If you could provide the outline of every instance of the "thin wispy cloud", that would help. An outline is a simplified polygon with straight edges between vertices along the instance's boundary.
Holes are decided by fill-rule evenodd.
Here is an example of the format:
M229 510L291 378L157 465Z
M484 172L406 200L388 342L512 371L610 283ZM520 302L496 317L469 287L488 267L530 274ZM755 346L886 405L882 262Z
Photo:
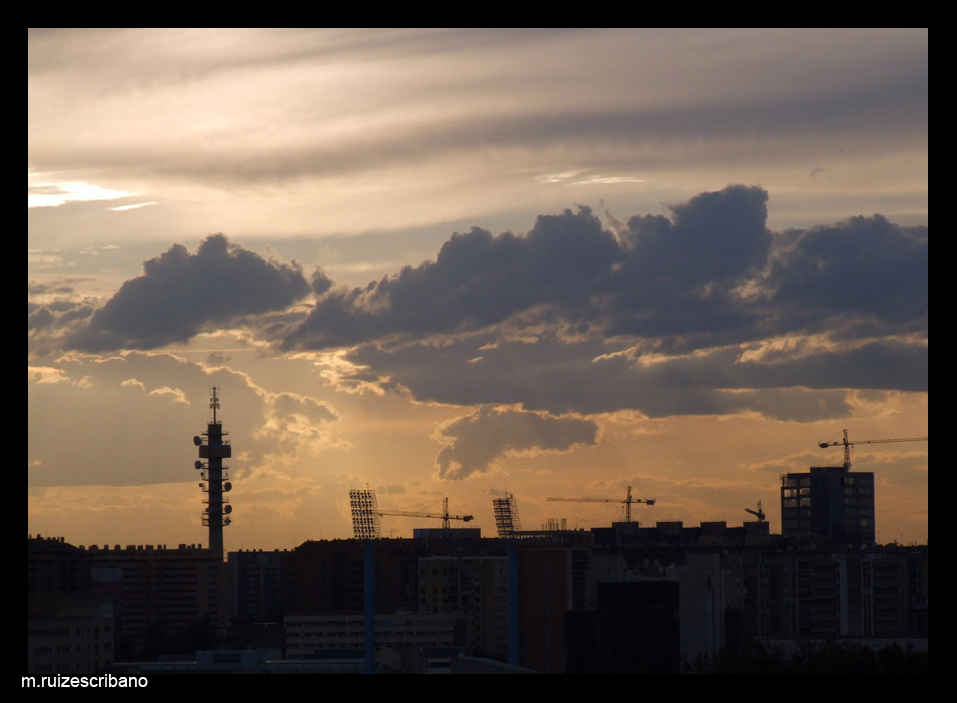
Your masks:
M114 200L138 195L139 193L110 189L81 181L60 180L53 177L49 174L34 173L28 170L28 208L55 207L74 202L82 202L102 200Z
M121 211L132 210L152 205L156 205L159 203L155 201L151 201L149 202L141 203L110 208L110 210L115 211Z

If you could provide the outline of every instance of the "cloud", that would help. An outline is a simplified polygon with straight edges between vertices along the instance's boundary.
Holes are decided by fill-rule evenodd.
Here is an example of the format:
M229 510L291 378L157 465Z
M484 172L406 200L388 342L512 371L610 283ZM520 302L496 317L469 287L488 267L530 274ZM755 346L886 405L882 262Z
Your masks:
M294 455L301 446L309 446L316 454L331 443L326 426L339 420L339 415L329 403L317 400L311 397L289 392L283 392L269 395L264 407L265 421L256 434L257 440L272 440L277 454Z
M28 381L32 381L39 384L49 384L65 382L69 383L70 379L62 369L47 367L28 366Z
M247 325L247 332L288 351L322 351L322 376L342 389L408 390L416 400L466 405L510 406L554 414L597 414L628 410L650 417L697 414L757 413L770 419L808 421L837 417L849 410L849 392L862 389L922 392L928 388L927 319L927 227L901 227L878 215L776 234L766 228L768 194L762 188L734 185L669 206L669 215L642 215L604 225L587 207L539 216L527 234L493 233L479 227L451 235L434 259L354 289L337 288L318 266L307 283L299 265L265 260L215 234L192 255L180 244L144 264L144 275L130 281L90 316L89 306L59 301L29 307L31 338L41 339L46 330L75 329L68 341L77 349L147 348L185 339L213 325ZM317 440L314 421L305 407L295 411L276 408L276 417L307 417L300 434ZM316 301L309 311L289 306L311 292Z
M332 407L325 401L319 401L310 397L288 392L283 392L275 395L272 399L272 409L278 416L295 415L300 415L316 422L330 422L338 420L338 415Z
M205 363L209 366L221 366L226 364L230 360L230 356L221 351L214 351L207 355Z
M441 425L433 439L446 443L446 447L441 450L435 460L439 478L461 480L474 474L488 471L498 458L508 455L531 455L548 452L564 452L579 446L596 445L598 436L598 425L592 420L570 417L560 417L512 409L484 406L472 414L452 420Z
M37 282L31 281L28 285L28 295L35 295L40 296L48 294L65 294L74 292L73 284L85 279L66 279L62 278L58 280L50 282Z
M588 207L540 218L525 236L506 232L495 236L480 227L452 235L435 258L350 291L338 290L323 297L300 325L291 327L282 344L288 349L321 349L381 341L401 341L487 329L508 321L526 327L546 323L563 323L580 332L590 331L606 337L642 337L674 351L745 343L772 336L827 330L834 335L865 339L876 334L927 332L927 227L898 227L882 217L854 218L838 224L776 234L766 228L768 193L761 188L733 185L720 191L704 193L670 208L671 215L635 216L607 232Z
M28 287L28 331L67 327L74 320L85 318L92 314L94 308L88 299L77 300L64 297L74 294L74 288L69 285L63 285L69 281L62 280L54 283L41 283L29 282Z
M130 378L121 382L120 387L134 387L146 392L145 384L141 381L134 378Z
M265 260L258 255L228 241L224 235L218 234L208 236L193 255L181 244L174 245L162 255L144 262L144 274L126 282L106 304L94 312L88 326L75 332L67 343L69 348L92 352L116 349L150 349L174 342L182 342L201 331L207 323L226 323L237 317L284 309L308 293L310 288L297 262L286 264Z
M150 391L149 395L168 395L172 396L175 402L182 403L187 405L191 404L183 391L177 388L175 389L168 386L163 386Z
M507 231L496 236L478 227L451 236L435 259L351 291L335 291L318 302L306 319L284 341L286 348L324 349L393 337L402 339L483 329L522 314L526 324L547 321L600 329L606 336L625 335L676 338L706 346L710 337L736 335L739 340L753 335L764 310L754 302L742 301L735 291L745 281L754 279L768 260L773 238L766 226L768 195L763 189L736 185L714 193L704 193L671 208L673 221L663 216L633 217L617 235L605 229L589 207L538 218L533 228L522 237Z
M929 255L927 227L899 227L878 214L871 217L854 217L833 225L816 227L800 233L789 233L796 240L792 251L773 265L769 279L776 303L800 307L803 316L814 315L829 322L833 315L858 314L897 331L910 330L927 332Z
M148 206L159 204L155 201L146 202L122 206L114 207L109 209L113 211L126 211Z
M612 233L605 231L589 208L582 207L575 213L569 210L558 216L540 216L532 230L522 237L507 231L497 236L477 226L466 233L454 233L441 249L435 262L427 261L415 268L407 265L401 272L360 288L332 293L318 302L306 320L286 339L285 347L320 349L357 343L391 335L423 335L480 329L503 321L513 315L543 305L571 311L587 304L588 297L600 291L600 281L623 256Z
M51 326L55 321L54 317L47 306L40 306L34 308L28 315L28 330L43 329Z
M739 361L741 349L730 347L685 356L663 357L650 364L640 352L633 351L609 356L603 341L593 338L572 342L544 334L534 342L502 341L496 349L485 350L482 364L468 363L485 337L469 338L441 348L422 343L389 350L370 344L357 349L348 357L363 368L376 369L394 387L407 388L417 400L459 405L492 404L521 405L524 409L554 413L602 414L631 409L651 418L681 415L721 415L752 411L777 420L813 421L843 416L850 410L846 388L904 384L914 390L926 389L926 350L905 345L865 347L859 350L824 352L791 361Z
M924 391L928 388L927 329L927 227L902 228L881 217L856 218L832 225L775 234L766 228L768 194L761 188L733 185L670 207L671 216L649 215L613 222L609 232L587 207L539 218L528 234L493 234L480 228L452 235L435 259L352 290L329 291L283 341L288 348L344 348L340 357L362 370L364 382L377 374L381 387L406 388L419 400L466 405L510 405L553 413L606 413L626 409L652 416L753 412L779 420L814 421L847 413L849 389Z
M113 190L79 181L65 181L55 178L50 174L45 174L33 172L28 169L28 208L41 207L54 207L77 201L102 200L113 200L138 195L135 193Z
M394 485L381 485L376 488L376 493L385 495L386 494L406 494L406 487L403 485L392 484Z
M763 189L734 185L717 192L701 193L685 203L671 206L672 220L660 215L629 218L627 231L622 233L623 245L631 254L627 267L615 272L618 279L663 280L683 286L693 287L708 282L719 282L745 275L764 264L772 241L771 233L766 228L768 194Z
M474 148L489 156L512 146L535 152L556 145L575 156L604 143L630 166L640 153L671 164L680 157L697 162L720 141L757 161L771 149L821 149L821 140L876 134L898 140L926 131L928 64L926 31L835 32L814 34L815 51L808 52L809 35L792 31L623 31L504 32L256 31L217 33L201 30L112 30L29 35L28 40L32 161L44 163L69 143L69 165L203 177L206 182L277 179L293 176L354 173L410 158L421 161ZM195 128L214 96L226 94L234 109L203 129ZM303 90L309 74L319 75L338 98L331 106L324 91ZM70 133L58 128L78 112L87 118L84 129ZM132 121L144 127L118 140L117 121ZM547 87L575 77L575 91ZM502 70L505 61L524 66L520 75ZM278 118L296 128L272 130ZM382 96L388 110L370 99L370 92ZM471 79L449 83L449 74Z

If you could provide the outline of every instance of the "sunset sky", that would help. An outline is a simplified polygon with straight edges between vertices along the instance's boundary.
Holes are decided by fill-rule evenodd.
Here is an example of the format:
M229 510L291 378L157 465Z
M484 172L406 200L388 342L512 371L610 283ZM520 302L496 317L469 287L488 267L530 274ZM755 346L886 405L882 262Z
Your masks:
M558 497L656 498L656 505L633 508L637 520L742 523L760 499L774 533L780 532L780 474L842 463L842 450L818 442L913 437L928 435L928 30L806 31L731 30L619 31L38 30L28 36L28 531L86 545L207 543L192 437L206 430L210 387L219 387L222 423L233 445L227 550L292 548L306 540L352 537L348 489L374 487L382 509L441 512L472 515L486 537L496 534L491 499L514 492L525 530L556 517L585 530L623 519L619 504L546 502ZM928 442L857 446L852 468L875 472L878 541L928 542ZM383 516L384 535L405 536L439 521Z

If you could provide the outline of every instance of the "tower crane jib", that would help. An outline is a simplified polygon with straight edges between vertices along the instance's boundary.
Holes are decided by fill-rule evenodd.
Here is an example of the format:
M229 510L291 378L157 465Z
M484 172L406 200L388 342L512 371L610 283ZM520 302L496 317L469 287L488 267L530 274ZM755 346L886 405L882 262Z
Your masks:
M850 469L851 462L850 458L851 452L851 447L855 445L889 443L911 442L918 441L928 441L928 436L920 437L898 438L887 439L848 441L848 429L843 429L843 441L829 442L820 442L819 447L824 448L843 445L844 449L844 469Z
M606 498L548 498L547 501L564 502L591 502L620 503L625 505L626 522L631 522L631 505L643 503L649 505L655 505L655 499L638 499L632 497L632 487L628 486L625 500Z

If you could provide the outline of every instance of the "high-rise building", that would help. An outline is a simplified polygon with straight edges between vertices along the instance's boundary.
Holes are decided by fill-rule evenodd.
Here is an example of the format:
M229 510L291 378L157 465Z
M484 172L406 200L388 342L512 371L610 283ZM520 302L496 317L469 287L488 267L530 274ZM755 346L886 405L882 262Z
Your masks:
M808 537L832 540L839 544L873 544L875 539L874 474L869 472L852 472L846 466L834 467L811 467L809 473L788 473L782 476L781 500L782 518L782 533L784 537Z
M263 551L262 549L233 552L228 553L228 560L232 593L232 614L234 624L248 625L254 623L281 622L283 614L283 569L290 552L286 550Z
M188 651L191 640L201 645L203 634L225 626L230 613L229 576L226 564L219 555L198 545L181 544L175 549L168 549L163 545L116 545L111 550L107 544L101 549L94 545L86 548L92 559L91 590L95 593L109 595L113 598L117 646L125 657L169 653L174 646Z
M94 675L114 663L114 624L112 599L104 594L81 593L58 593L36 594L28 592L27 611L27 624L28 638L27 673L31 675L56 674L65 676Z
M680 672L680 586L678 581L666 578L646 579L631 581L598 583L598 608L590 611L568 611L563 615L566 629L564 673L611 674L634 673L668 674Z
M432 556L419 558L419 584L418 613L458 613L464 617L466 645L472 653L503 659L507 657L507 560L505 556Z

